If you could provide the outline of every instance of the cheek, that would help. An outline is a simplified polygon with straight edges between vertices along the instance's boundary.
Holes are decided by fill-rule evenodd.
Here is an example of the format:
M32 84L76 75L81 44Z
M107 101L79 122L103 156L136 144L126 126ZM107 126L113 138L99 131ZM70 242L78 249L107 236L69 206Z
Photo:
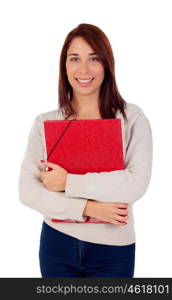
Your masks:
M101 81L101 83L104 79L104 72L100 71L98 73L97 71L96 78L99 80L97 81Z
M74 74L75 73L77 69L77 65L75 64L66 64L66 69L68 74L71 75L69 74Z
M97 75L97 77L102 78L104 77L104 71L103 67L97 66L97 68L95 70L95 75Z
M68 75L68 80L72 86L73 84L74 86L75 80L74 75L75 74L71 73L69 74Z
M66 70L67 74L66 73L69 82L72 83L74 79L74 75L76 72L75 68L76 69L75 67L67 66Z

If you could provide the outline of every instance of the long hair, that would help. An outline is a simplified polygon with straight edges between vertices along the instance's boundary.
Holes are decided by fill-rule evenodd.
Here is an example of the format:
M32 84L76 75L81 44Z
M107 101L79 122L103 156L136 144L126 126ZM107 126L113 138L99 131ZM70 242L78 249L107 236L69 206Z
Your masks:
M71 104L71 102L73 95L73 90L68 80L66 72L66 63L67 51L70 46L72 40L77 37L82 37L93 49L97 54L104 68L104 79L102 83L100 88L99 99L99 110L102 118L105 119L116 118L116 113L118 108L122 114L125 120L128 120L125 112L126 102L122 97L119 92L117 86L115 76L115 62L113 54L112 48L108 39L104 32L96 26L91 24L82 23L72 30L68 34L65 40L61 51L59 69L59 76L58 95L59 107L61 110L64 117L67 118L71 116L76 114Z

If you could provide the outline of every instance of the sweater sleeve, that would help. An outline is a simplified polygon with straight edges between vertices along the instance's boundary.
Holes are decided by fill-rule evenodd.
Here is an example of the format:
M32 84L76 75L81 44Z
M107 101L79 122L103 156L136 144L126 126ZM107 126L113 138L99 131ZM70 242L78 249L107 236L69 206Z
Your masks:
M124 202L129 203L134 202L142 197L146 191L150 182L152 167L153 148L152 139L152 134L150 122L142 111L130 127L129 140L126 150L125 165L125 170L117 170L108 172L92 173L87 173L83 175L75 174L68 174L65 192L67 197L82 197L104 202Z
M78 198L80 199L72 198L68 198L65 196L65 192L56 192L46 189L43 185L39 175L39 171L44 169L42 165L41 166L40 160L43 159L44 148L41 130L41 113L35 119L30 131L29 135L28 142L22 162L20 172L18 184L19 192L19 198L22 203L27 206L41 213L42 214L51 218L62 219L71 219L81 221L85 220L83 213L87 200L87 199Z

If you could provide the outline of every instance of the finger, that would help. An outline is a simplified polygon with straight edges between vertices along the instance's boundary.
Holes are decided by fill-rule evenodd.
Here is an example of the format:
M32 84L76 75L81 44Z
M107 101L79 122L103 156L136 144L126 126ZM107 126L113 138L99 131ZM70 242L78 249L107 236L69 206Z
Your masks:
M116 214L125 215L129 214L128 213L128 209L122 209L116 208L116 211L115 209Z
M43 177L44 177L45 173L47 176L47 171L40 171L40 176Z
M48 172L45 171L40 171L40 174L44 175L43 174Z
M114 220L113 219L110 223L115 225L122 226L126 225L126 223L125 222L121 222Z
M116 202L115 201L117 208L122 208L123 209L128 207L128 203L124 203Z
M40 171L40 177L42 181L44 181L47 175L47 171Z
M58 169L60 166L51 162L44 161L40 160L40 162L44 165L53 169Z
M124 217L125 216L116 215L115 217L115 221L116 220L120 222L125 222L128 218L128 216Z

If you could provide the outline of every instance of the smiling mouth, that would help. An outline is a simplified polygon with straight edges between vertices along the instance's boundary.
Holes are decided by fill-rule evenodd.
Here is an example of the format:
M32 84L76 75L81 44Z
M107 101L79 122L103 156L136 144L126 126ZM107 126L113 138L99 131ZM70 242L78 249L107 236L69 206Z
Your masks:
M95 79L94 78L90 78L86 79L76 78L77 82L82 85L87 85L91 83L93 83L91 82Z

